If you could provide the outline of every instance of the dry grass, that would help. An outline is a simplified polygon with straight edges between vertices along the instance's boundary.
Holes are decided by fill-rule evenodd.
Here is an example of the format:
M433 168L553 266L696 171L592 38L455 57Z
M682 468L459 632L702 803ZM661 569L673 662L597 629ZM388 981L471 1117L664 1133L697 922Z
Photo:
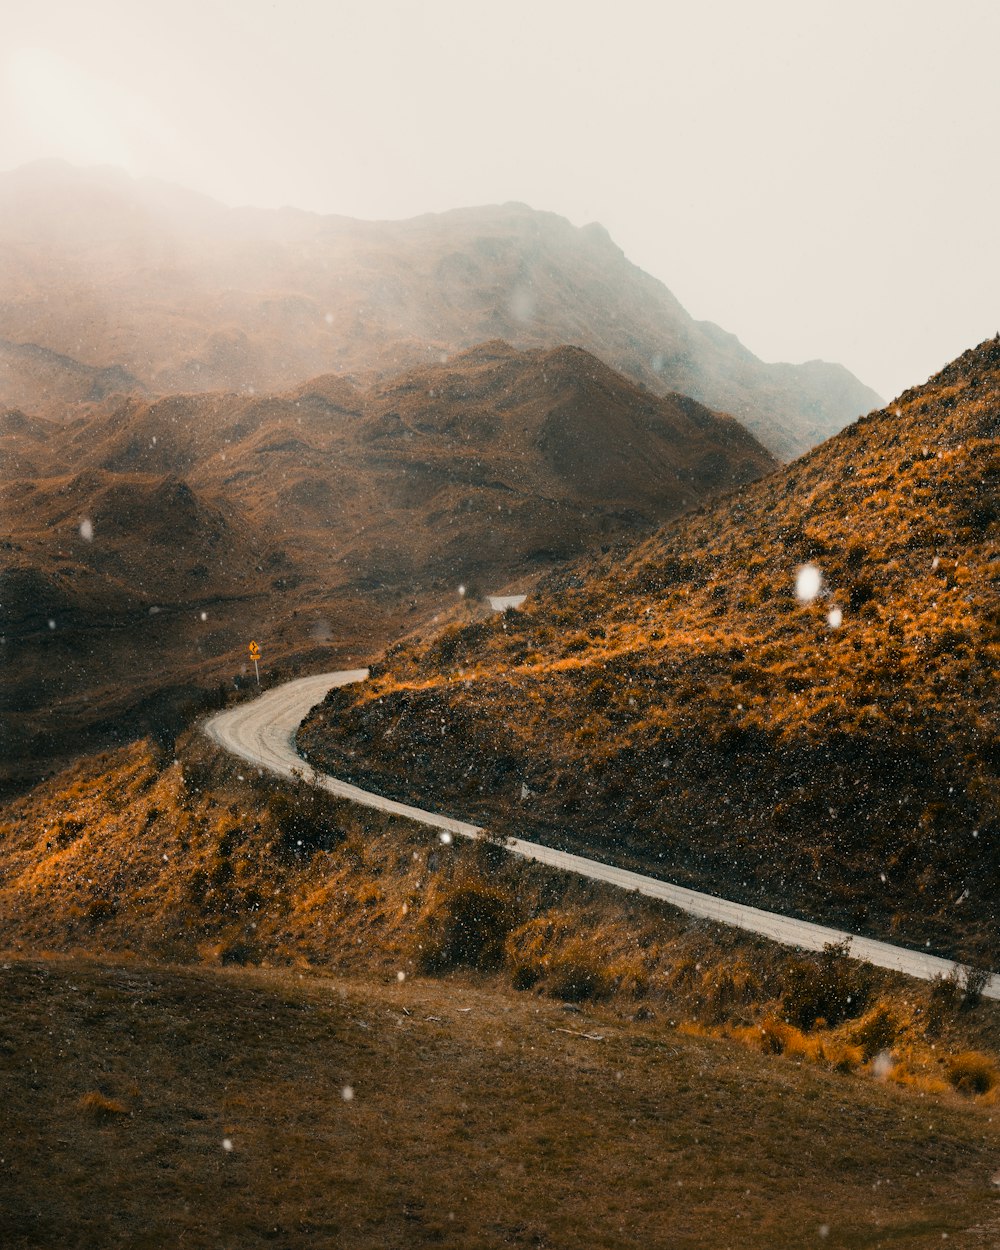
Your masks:
M620 1013L691 1024L800 1061L952 1089L942 1064L963 1052L980 1051L996 1064L999 1010L955 978L931 984L914 983L849 959L838 947L813 955L792 952L758 938L692 920L650 900L519 860L491 842L441 844L434 831L342 804L304 784L290 787L256 776L193 737L176 763L142 744L85 764L6 809L0 829L0 942L26 950L78 951L230 966L269 964L393 978L419 972L482 979L542 1001L605 1002ZM967 1086L977 1100L994 1094Z
M997 554L1000 542L1000 425L1000 342L987 342L882 413L872 414L784 470L687 516L636 547L578 564L545 580L521 613L494 621L411 641L380 666L375 681L342 690L308 722L299 742L327 769L384 793L601 856L725 896L990 965L1000 965L1000 861L994 852L1000 825ZM822 570L824 592L810 603L795 599L796 570L808 562Z
M948 1062L948 1078L953 1087L962 1093L970 1095L986 1095L1000 1083L1000 1070L992 1057L976 1052L964 1052L950 1058Z
M499 1246L810 1246L825 1223L833 1244L924 1246L994 1217L985 1172L993 1164L995 1087L976 1092L995 1065L996 1005L963 1006L962 987L924 986L845 962L836 950L811 958L683 917L651 901L513 859L495 844L440 843L429 830L343 806L303 786L286 788L249 775L194 740L176 764L141 745L80 767L5 810L0 859L0 942L22 948L0 968L0 1095L7 1114L0 1207L3 1247L113 1246L306 1244ZM839 1002L856 981L865 987L865 1012L799 1029L781 1015L791 986L803 1002L817 989ZM203 962L201 968L151 968L165 959ZM24 956L41 946L63 954L44 963Z
M128 1108L124 1103L117 1099L109 1097L98 1091L91 1091L82 1095L77 1102L77 1109L96 1120L102 1121L119 1116L128 1114Z
M794 1248L815 1246L824 1225L831 1246L932 1247L997 1217L997 1200L988 1187L1000 1140L996 1124L975 1106L781 1060L590 1005L569 1016L555 1002L459 981L356 982L286 971L202 970L7 958L0 969L5 1014L0 1029L0 1090L5 1110L0 1215L5 1250L62 1246L91 1248L339 1245L387 1249L428 1245L553 1247ZM131 1113L76 1114L99 1099Z

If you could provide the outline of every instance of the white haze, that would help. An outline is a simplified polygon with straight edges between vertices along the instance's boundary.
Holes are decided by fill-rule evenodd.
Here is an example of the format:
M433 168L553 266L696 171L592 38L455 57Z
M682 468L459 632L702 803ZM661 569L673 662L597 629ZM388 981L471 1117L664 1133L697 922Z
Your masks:
M999 5L983 2L722 3L446 2L146 0L37 0L31 5L5 0L0 58L0 170L45 157L118 165L202 190L230 204L289 205L362 217L394 218L463 205L518 200L563 214L577 224L599 219L634 262L664 281L695 316L716 320L767 360L838 359L888 397L1000 328L1000 249L996 243Z

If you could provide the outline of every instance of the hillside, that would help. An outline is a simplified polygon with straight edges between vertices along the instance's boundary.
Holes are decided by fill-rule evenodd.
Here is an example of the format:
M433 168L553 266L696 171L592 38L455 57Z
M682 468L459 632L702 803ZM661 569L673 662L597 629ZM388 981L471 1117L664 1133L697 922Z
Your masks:
M32 775L94 743L175 729L205 691L246 672L246 645L252 636L263 646L266 675L280 665L336 667L375 653L424 618L458 602L461 586L474 596L499 590L512 579L525 586L557 560L640 533L709 496L772 470L774 461L739 424L680 396L653 397L576 348L523 353L493 342L443 364L422 366L363 392L343 379L323 376L280 395L196 394L157 398L114 395L61 423L12 411L0 416L7 535L0 562L6 660L0 686L5 713L0 749L9 778Z
M369 382L500 337L523 349L575 344L659 395L677 391L735 416L780 458L792 458L881 402L842 366L813 361L804 365L764 364L719 326L692 320L665 286L630 263L599 224L577 229L560 217L519 204L463 209L397 222L366 222L299 212L229 209L177 188L103 169L82 170L47 162L0 175L0 335L25 353L54 352L92 369L132 376L153 392L284 389L323 373L350 374ZM0 370L0 405L24 407L22 373ZM40 353L37 379L51 388L51 359ZM91 389L63 385L67 398L83 401Z
M120 367L113 366L101 368L82 364L77 360L33 344L22 345L0 339L0 404L11 409L27 409L36 415L60 419L77 406L99 401L116 392L142 393L144 389L139 380Z
M85 1245L111 1250L182 1245L190 1250L337 1245L369 1250L460 1244L466 1250L540 1247L672 1250L807 1249L830 1233L829 1244L923 1250L943 1244L971 1250L996 1244L996 1200L988 1186L999 1140L990 1110L916 1096L684 1036L591 1013L584 1021L529 999L469 985L365 983L295 971L147 967L118 963L7 957L0 971L6 1013L0 1028L6 1153L0 1212L6 1250Z
M233 677L253 628L267 614L279 550L233 507L215 505L177 476L84 471L10 481L5 489L9 519L0 559L0 607L2 611L4 664L0 680L0 784L14 786L48 771L53 764L105 743L125 741L143 731L169 737L222 681Z
M755 1050L928 1094L956 1093L995 1104L1000 1094L997 1046L998 1004L982 998L963 975L933 983L919 982L847 958L835 948L806 955L746 933L692 918L661 902L506 854L494 841L441 840L436 830L334 799L302 780L289 785L222 753L194 730L166 751L147 741L81 759L64 773L0 806L0 950L133 960L136 964L288 967L396 982L433 978L524 993L537 1003L571 1003L584 1012L608 1008L625 1028L629 1020L657 1021L657 1029L727 1037ZM950 1062L970 1053L978 1057L978 1082L970 1066Z
M523 612L446 628L396 651L369 683L333 692L298 738L312 761L371 788L569 847L579 847L720 894L992 964L1000 958L998 625L1000 341L989 341L793 465L667 527L631 551L581 563L545 581Z
M833 1244L921 1246L989 1244L996 1227L997 1004L970 1002L953 983L918 984L827 953L811 957L693 920L651 900L515 859L489 843L442 843L433 831L256 774L194 734L166 753L145 742L92 758L0 809L0 1083L6 1127L0 1214L5 1246L102 1245L220 1244L299 1244L320 1234L374 1247L440 1243L454 1226L462 1245L658 1246L812 1246L826 1224ZM552 1204L554 1186L574 1201Z

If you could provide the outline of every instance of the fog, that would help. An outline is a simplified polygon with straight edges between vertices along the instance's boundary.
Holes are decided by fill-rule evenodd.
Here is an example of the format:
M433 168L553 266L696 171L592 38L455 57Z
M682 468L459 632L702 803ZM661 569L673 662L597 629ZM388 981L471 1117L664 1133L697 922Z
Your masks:
M283 205L368 218L395 218L471 204L518 200L563 214L577 224L599 219L632 260L665 282L694 316L716 320L766 360L837 359L886 396L923 379L965 348L998 331L1000 266L993 219L998 177L994 155L1000 89L993 60L1000 29L1000 10L988 3L901 3L664 5L401 3L217 3L40 2L33 6L5 6L1 98L0 169L47 157L117 165L195 188L230 204Z

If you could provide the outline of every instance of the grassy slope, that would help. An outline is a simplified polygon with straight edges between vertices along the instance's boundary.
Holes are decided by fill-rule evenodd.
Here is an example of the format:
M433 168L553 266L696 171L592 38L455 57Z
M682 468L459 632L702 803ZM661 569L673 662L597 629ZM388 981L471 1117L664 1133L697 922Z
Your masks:
M511 1246L809 1247L828 1225L827 1245L913 1247L988 1244L996 1229L997 1006L963 1010L955 994L856 966L801 957L611 889L512 860L491 844L441 844L430 831L258 778L194 738L174 761L141 744L88 761L3 808L0 831L0 1095L5 1110L0 1155L0 1223L4 1247L313 1244ZM812 1021L820 992L831 1020ZM781 1017L811 1015L802 1029Z
M470 969L540 997L616 1003L622 1011L733 1033L757 1048L788 1052L846 1071L873 1072L869 1062L881 1049L893 1053L892 1079L938 1092L963 1083L948 1058L967 1050L984 1050L985 1096L997 1098L996 1027L1000 1009L988 1002L969 1012L949 987L918 984L844 960L799 956L749 936L692 920L647 899L512 858L490 843L442 845L432 830L335 801L305 785L287 789L193 739L177 764L142 744L87 762L2 809L0 824L0 944L11 949L229 964L273 963L389 977Z
M998 1146L997 1126L985 1112L869 1086L861 1100L851 1078L775 1062L707 1039L671 1036L647 1025L623 1026L600 1011L568 1018L558 1007L462 984L377 985L275 972L190 970L68 961L7 960L0 967L5 1013L0 1029L0 1084L5 1126L0 1162L0 1227L5 1247L307 1246L634 1247L919 1247L986 1244L999 1215L989 1181Z
M1000 375L1000 342L987 342L885 411L864 419L786 469L673 524L637 548L550 578L524 613L447 631L393 652L373 682L336 692L299 737L311 759L385 793L413 797L517 831L643 864L667 877L747 900L994 963L1000 961L1000 855L997 592ZM808 561L821 567L827 593L805 605L794 598L796 569ZM838 629L827 618L834 606L844 614Z

